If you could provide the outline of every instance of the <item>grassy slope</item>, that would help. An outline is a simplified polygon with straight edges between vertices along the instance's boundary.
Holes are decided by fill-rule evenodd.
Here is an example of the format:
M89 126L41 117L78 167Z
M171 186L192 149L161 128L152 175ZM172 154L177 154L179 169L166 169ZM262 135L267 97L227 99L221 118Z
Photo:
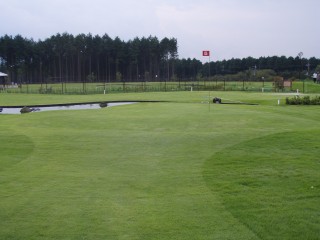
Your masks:
M267 93L245 92L225 92L222 91L218 92L169 92L165 93L161 92L136 93L96 95L55 95L33 94L0 94L0 106L30 105L35 104L51 104L66 103L83 102L106 101L111 100L115 101L132 100L149 100L166 101L198 103L207 101L210 95L210 98L219 97L223 99L223 102L241 101L243 102L273 105L277 105L277 100L280 99L281 104L285 104L285 98L289 95L280 93Z
M42 112L23 115L1 115L0 197L0 235L5 239L299 239L303 236L313 240L319 235L319 212L317 208L319 201L319 145L308 143L318 141L320 125L319 121L319 107L276 106L277 96L268 94L218 93L222 97L228 99L264 103L258 106L232 105L208 105L199 103L206 100L207 93L189 93L112 95L108 96L41 96L0 95L1 105L27 103L33 104L48 103L83 101L94 101L102 99L132 99L173 100L177 103L142 103L134 105L94 110ZM297 233L291 234L293 229L297 229Z

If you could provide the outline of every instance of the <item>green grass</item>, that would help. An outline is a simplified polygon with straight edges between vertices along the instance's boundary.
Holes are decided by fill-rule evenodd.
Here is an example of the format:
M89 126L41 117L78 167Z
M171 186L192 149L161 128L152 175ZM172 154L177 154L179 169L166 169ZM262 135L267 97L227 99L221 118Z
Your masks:
M241 91L262 92L262 87L264 92L275 92L274 82L266 81L262 82L258 81L210 81L202 80L202 81L158 82L117 82L105 83L101 82L93 83L66 83L30 84L24 84L19 88L7 88L2 92L9 93L19 93L23 94L27 93L32 94L46 94L44 93L53 94L103 94L104 90L108 93L120 93L127 92L125 93L150 92L161 92L190 91L192 86L193 91L217 90L222 91ZM299 81L294 81L291 89L287 87L282 90L285 92L296 92L297 88L301 94L304 91L306 93L320 93L320 84L316 84L311 80Z
M225 101L229 100L256 103L261 105L210 105L202 103L207 101L209 92L179 92L175 93L152 93L74 96L6 94L0 94L0 105L18 105L111 100L169 100L173 102L145 103L93 110L39 112L21 115L0 115L0 136L1 144L0 167L0 239L318 239L320 234L320 186L319 182L320 172L319 152L320 118L319 106L284 106L285 95L236 92L211 92L210 96L219 96ZM276 105L279 98L282 105Z
M305 93L320 93L320 84L317 84L315 83L311 80L305 80L303 81L294 81L292 85L292 90L295 91L298 89L299 89L299 92L302 93L304 89Z
M216 154L205 163L204 170L205 178L212 191L220 195L224 202L227 209L245 225L254 232L262 239L316 239L319 232L320 223L318 206L319 202L319 161L316 157L320 150L318 139L320 131L305 132L293 131L273 134L247 141L231 147Z

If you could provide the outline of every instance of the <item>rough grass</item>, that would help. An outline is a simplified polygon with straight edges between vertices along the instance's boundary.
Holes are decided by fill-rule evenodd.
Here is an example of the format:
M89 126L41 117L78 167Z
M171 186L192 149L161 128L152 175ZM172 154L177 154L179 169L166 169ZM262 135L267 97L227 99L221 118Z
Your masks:
M39 112L23 115L0 115L1 154L0 159L0 235L2 239L302 239L318 239L320 229L318 204L320 199L319 172L319 106L277 106L277 99L286 96L251 93L209 93L230 100L261 103L257 106L243 105L209 105L204 103L209 95L205 92L182 93L133 94L101 96L69 96L15 95L5 94L0 96L1 105L27 103L31 104L124 99L171 100L175 102L145 103L93 110Z

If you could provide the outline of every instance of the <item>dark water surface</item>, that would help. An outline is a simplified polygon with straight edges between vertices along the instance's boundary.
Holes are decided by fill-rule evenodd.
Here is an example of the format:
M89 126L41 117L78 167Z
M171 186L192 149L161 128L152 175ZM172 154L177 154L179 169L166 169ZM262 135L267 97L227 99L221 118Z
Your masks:
M29 106L29 108L33 109L32 113L33 112L52 111L57 110L74 110L93 109L97 109L101 108L99 103L92 103L90 104L84 104L62 105L42 106ZM0 107L0 114L21 114L20 111L22 107ZM122 105L133 104L137 102L113 102L108 104L107 108L108 107L118 106Z

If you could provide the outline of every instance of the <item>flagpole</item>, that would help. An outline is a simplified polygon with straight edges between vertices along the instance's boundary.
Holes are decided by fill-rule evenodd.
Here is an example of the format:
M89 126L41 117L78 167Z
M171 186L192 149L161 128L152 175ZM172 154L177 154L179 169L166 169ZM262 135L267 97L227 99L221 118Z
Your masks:
M202 52L202 56L208 57L208 63L209 67L208 71L209 69L209 74L207 78L210 82L211 74L210 60L211 62L210 57L210 50L203 50ZM204 85L206 85L205 78L204 80ZM209 84L210 86L210 83Z
M209 55L209 82L210 80L211 75L210 64L210 53Z
M208 57L209 72L208 79L210 80L211 75L210 62L210 50L204 50L203 52L202 50L202 55ZM205 80L204 81L204 85L206 85Z

